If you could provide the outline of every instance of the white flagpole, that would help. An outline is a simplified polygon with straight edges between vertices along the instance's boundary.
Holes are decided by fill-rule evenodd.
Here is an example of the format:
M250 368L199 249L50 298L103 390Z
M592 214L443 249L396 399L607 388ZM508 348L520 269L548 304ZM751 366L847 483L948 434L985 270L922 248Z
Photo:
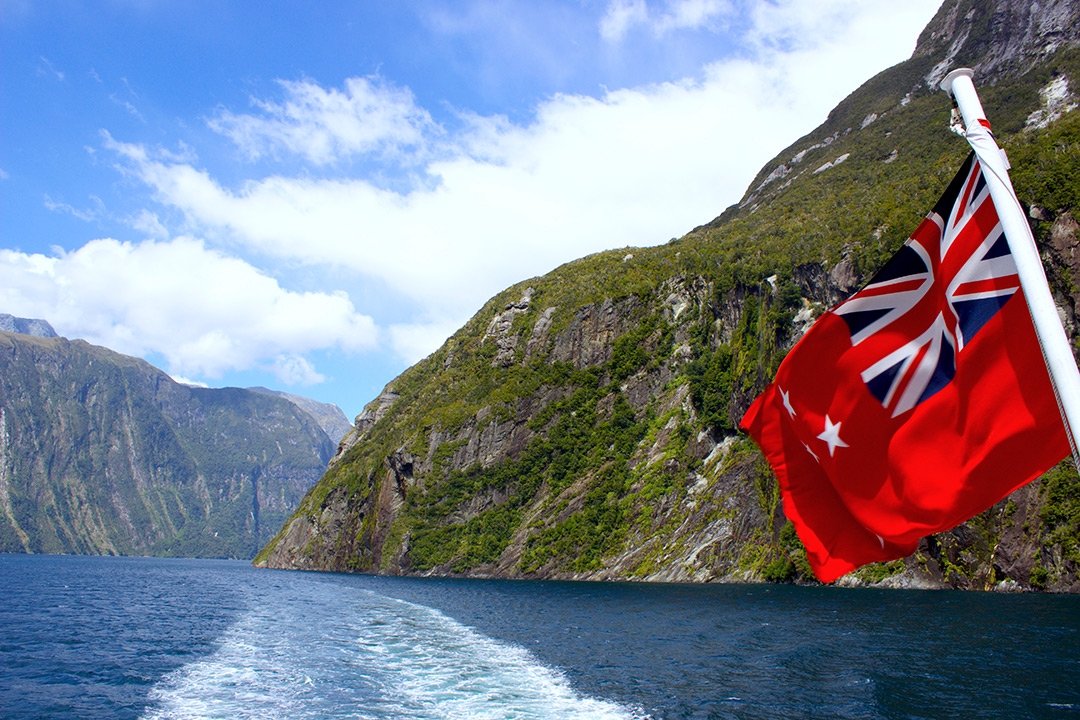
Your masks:
M966 126L966 136L983 168L988 187L1016 265L1020 281L1046 361L1048 371L1057 393L1062 415L1075 455L1077 434L1080 430L1080 374L1047 282L1042 262L1029 225L1009 179L1007 161L990 133L984 112L972 81L973 71L964 67L948 73L940 86L955 99Z

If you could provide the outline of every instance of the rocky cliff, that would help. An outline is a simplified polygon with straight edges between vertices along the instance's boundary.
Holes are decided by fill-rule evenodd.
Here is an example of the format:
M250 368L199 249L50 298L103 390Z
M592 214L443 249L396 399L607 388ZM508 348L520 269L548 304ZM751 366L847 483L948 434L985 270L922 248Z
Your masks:
M9 314L0 313L0 331L29 335L37 337L49 338L57 337L57 333L46 320L15 317Z
M150 555L249 558L275 533L323 471L335 447L314 419L287 400L235 388L211 389L184 386L145 362L79 341L0 332L0 552Z
M961 64L975 67L985 107L1012 159L1017 193L1029 208L1062 316L1075 339L1080 254L1075 217L1080 201L1080 117L1071 83L1080 81L1080 3L1009 0L947 0L925 31L911 59L876 76L843 101L814 132L796 142L760 171L742 200L711 222L664 246L619 250L588 257L512 287L492 300L438 351L398 377L361 413L326 474L255 562L270 567L387 573L590 579L809 581L805 554L783 514L776 483L756 448L734 428L745 409L770 378L785 353L823 309L851 294L900 246L937 199L967 152L966 143L949 131L950 100L936 86L947 70ZM1080 480L1066 463L958 529L924 540L917 554L903 561L867 567L842 582L1005 589L1077 590L1080 564Z

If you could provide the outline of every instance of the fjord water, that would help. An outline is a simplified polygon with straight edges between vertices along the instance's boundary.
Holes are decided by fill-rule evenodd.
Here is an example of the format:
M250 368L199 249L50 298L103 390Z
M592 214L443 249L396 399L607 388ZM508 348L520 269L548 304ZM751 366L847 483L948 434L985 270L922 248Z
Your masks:
M1080 717L1080 597L933 591L888 591L755 585L705 586L384 578L259 570L231 561L0 555L0 716L7 718L473 718Z

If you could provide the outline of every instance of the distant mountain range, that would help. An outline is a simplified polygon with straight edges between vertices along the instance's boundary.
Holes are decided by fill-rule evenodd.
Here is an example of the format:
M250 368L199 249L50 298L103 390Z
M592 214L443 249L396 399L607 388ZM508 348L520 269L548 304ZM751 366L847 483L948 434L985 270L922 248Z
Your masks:
M768 580L811 581L804 551L783 513L776 481L753 444L736 430L737 422L794 342L822 310L849 296L897 250L937 200L970 149L949 129L950 101L938 83L953 67L971 67L996 135L1009 152L1014 185L1033 222L1058 306L1075 343L1080 305L1080 136L1080 0L946 0L920 37L912 58L877 75L844 99L818 128L782 151L758 173L740 202L678 240L656 247L598 253L512 287L492 299L440 349L393 380L363 412L327 472L255 563L269 567L402 574L565 579L632 579L682 581ZM956 530L924 539L917 553L903 561L866 567L842 581L900 586L1080 590L1080 481L1074 468L1067 462Z
M146 362L80 341L57 337L48 322L0 315L0 326L18 331L0 331L0 552L150 555L250 558L279 528L324 470L349 422L338 407L264 389L200 388L180 384Z

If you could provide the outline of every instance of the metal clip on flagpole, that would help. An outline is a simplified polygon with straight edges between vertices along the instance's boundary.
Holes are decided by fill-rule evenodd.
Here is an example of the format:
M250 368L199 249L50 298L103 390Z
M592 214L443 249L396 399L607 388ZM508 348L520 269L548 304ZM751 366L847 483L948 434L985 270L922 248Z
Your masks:
M972 81L973 70L963 68L954 70L943 79L941 86L955 101L962 115L966 128L966 137L973 148L983 169L987 184L1017 268L1019 278L1046 361L1048 371L1060 404L1063 420L1078 464L1076 439L1080 429L1080 374L1049 288L1039 253L1026 218L1009 179L1007 161L989 131L989 125Z

